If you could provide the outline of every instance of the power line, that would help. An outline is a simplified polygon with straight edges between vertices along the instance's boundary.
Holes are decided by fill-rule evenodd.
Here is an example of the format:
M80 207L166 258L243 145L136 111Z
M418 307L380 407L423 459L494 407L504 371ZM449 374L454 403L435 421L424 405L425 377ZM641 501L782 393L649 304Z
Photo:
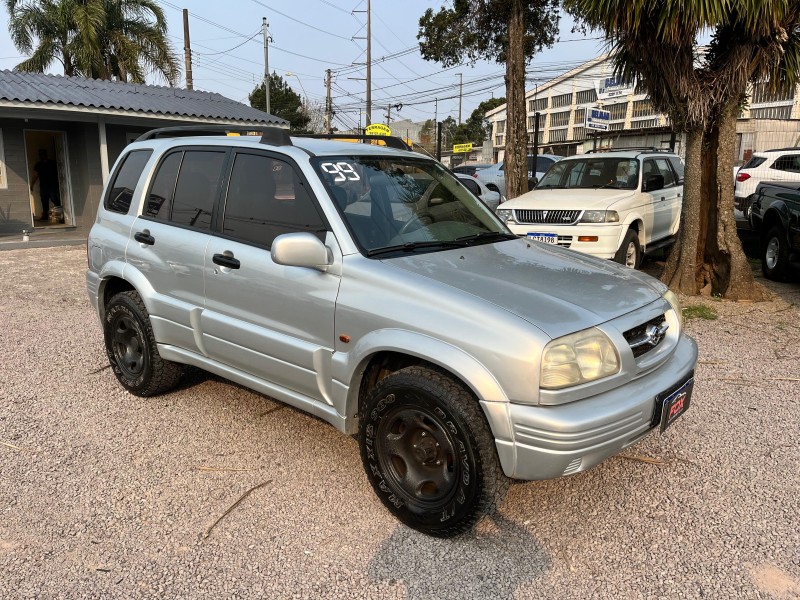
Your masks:
M217 52L209 53L204 53L194 52L193 54L201 55L206 56L211 56L221 54L226 54L242 46L246 43L254 38L262 32L260 30L255 33L252 36L236 46L227 50Z
M352 41L351 39L320 28L295 18L280 11L273 7L269 6L258 0L253 0L251 1L265 8L272 12L276 13L295 22L317 31L325 34L334 37L347 41Z

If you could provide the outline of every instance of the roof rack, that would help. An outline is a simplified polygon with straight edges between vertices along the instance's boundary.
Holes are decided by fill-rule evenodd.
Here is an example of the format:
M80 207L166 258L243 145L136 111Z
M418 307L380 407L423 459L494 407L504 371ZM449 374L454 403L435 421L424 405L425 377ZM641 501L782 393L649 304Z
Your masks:
M254 135L261 135L261 143L268 145L279 146L292 145L288 130L281 128L268 126L264 127L235 126L210 124L206 125L179 126L154 129L143 134L135 141L144 141L154 139L199 136L213 136L224 135L231 136Z
M627 152L631 151L642 152L660 152L669 153L673 150L663 148L651 147L614 147L614 148L590 150L584 153L597 153L620 152Z
M796 147L777 148L766 150L760 151L763 152L767 152L788 151L795 151L800 150L800 146L794 146Z
M326 134L299 134L294 137L306 138L351 141L355 140L364 141L372 141L374 140L383 141L387 147L403 150L409 150L408 146L401 138L394 136L373 135L359 134Z

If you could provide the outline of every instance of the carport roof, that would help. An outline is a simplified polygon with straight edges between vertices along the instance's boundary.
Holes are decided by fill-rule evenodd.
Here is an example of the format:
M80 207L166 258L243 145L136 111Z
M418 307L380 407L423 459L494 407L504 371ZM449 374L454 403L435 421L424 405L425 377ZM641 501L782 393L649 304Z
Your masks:
M88 112L102 112L106 110L124 111L139 116L168 116L203 119L215 119L264 125L269 124L288 125L287 121L228 98L217 93L150 85L139 85L121 82L2 70L0 74L0 104L7 102L19 103L33 107L43 105L51 108L60 107Z

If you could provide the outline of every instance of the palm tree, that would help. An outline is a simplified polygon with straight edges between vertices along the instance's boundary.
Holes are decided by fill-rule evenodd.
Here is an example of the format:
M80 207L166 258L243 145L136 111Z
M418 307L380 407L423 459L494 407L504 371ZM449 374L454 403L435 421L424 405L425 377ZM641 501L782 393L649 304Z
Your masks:
M687 132L685 189L680 238L669 256L663 279L674 289L692 295L704 292L735 298L762 299L766 292L754 283L752 271L740 246L733 217L733 183L731 179L735 141L735 125L750 82L768 80L773 89L795 85L800 79L800 4L791 0L564 0L565 8L593 28L603 30L611 44L619 75L640 78L656 108L668 114L674 126ZM696 41L705 30L713 33L707 48L697 48Z
M4 0L10 15L9 26L12 39L20 51L31 54L30 58L18 65L16 70L43 72L55 61L63 63L65 75L81 75L87 77L144 83L146 73L153 72L173 85L179 75L179 63L167 40L167 23L161 7L153 0Z

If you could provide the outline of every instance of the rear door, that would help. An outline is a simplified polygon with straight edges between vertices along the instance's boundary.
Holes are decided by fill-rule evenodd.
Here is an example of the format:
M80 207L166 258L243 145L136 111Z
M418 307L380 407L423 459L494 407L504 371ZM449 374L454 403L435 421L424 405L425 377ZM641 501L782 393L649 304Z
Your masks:
M134 223L132 231L133 238L128 247L128 262L141 271L152 287L150 302L152 324L158 343L173 345L196 352L203 352L199 340L199 318L204 302L204 252L210 240L213 206L219 194L223 170L228 153L226 149L193 148L188 147L171 150L162 157L146 195L142 213Z
M218 233L205 248L205 310L202 316L203 344L210 358L304 395L329 401L330 367L334 338L334 308L340 280L340 276L308 268L282 266L271 261L270 247L276 236L292 232L312 232L324 242L330 234L314 197L298 168L285 157L260 150L241 150L234 154L224 202L217 227Z
M660 174L665 180L662 188L642 193L649 195L653 218L650 235L644 235L647 239L643 240L645 244L668 237L673 234L673 224L679 220L682 199L680 195L683 186L678 186L677 177L671 167L667 158L651 158L643 160L643 186L649 175Z

